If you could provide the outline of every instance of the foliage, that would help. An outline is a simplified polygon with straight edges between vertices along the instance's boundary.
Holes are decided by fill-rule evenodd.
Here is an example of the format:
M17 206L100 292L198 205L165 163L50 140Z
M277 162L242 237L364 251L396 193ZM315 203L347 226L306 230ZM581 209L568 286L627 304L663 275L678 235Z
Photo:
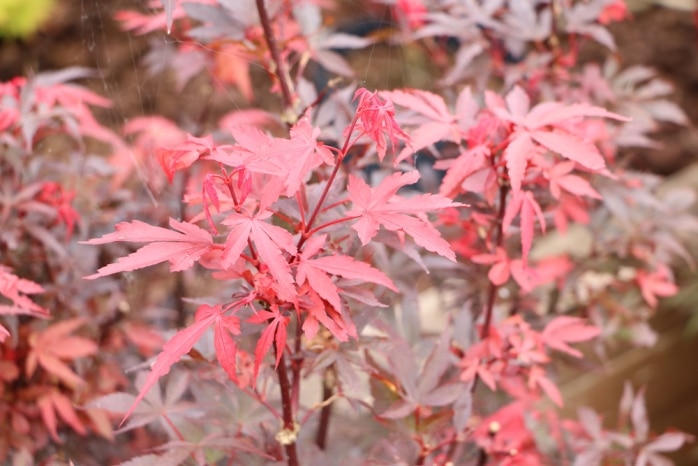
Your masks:
M340 15L327 1L167 1L150 3L150 12L122 11L116 17L135 34L169 34L166 55L155 47L144 60L152 73L171 67L179 87L203 72L214 86L255 103L267 93L278 97L273 106L231 110L208 132L200 120L195 131L158 115L131 119L118 134L96 122L89 106L108 106L110 102L68 81L89 76L88 70L70 69L2 84L2 220L0 286L8 330L2 326L2 415L18 427L2 433L3 454L47 456L69 436L96 433L116 443L101 451L63 452L78 464L292 464L576 464L667 464L663 453L679 449L691 436L680 432L650 433L642 393L626 386L617 431L604 428L598 413L582 408L577 419L564 419L558 409L565 405L555 368L621 339L648 346L656 339L647 322L662 298L677 293L670 266L675 255L693 263L677 237L698 227L687 209L693 200L682 191L659 196L656 179L624 168L621 147L648 144L656 121L687 122L680 109L666 99L667 87L646 68L617 69L616 63L579 65L580 44L591 39L612 50L613 38L603 25L626 16L622 1L379 1L394 18L386 39L350 35L332 26ZM383 39L434 57L435 88L368 90L352 81L347 51L371 48ZM444 297L439 310L420 309L418 295L430 286ZM70 148L65 159L41 152L43 138L57 138ZM148 283L142 307L131 312L128 295L134 283ZM120 370L136 365L136 396L129 392ZM100 141L107 154L93 154L85 139ZM121 417L116 438L107 413ZM346 77L345 81L312 79L327 73ZM426 325L437 314L447 323L436 328ZM266 70L265 81L254 76L256 66Z

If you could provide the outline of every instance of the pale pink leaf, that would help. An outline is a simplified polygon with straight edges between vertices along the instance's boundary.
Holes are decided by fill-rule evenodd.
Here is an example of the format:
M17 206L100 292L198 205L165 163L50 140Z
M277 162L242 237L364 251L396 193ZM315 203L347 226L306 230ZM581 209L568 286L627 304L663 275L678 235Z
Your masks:
M594 171L600 171L606 167L605 160L595 145L572 135L559 132L533 131L530 134L533 139L540 144L550 150L578 163L587 168Z
M139 393L134 402L124 416L121 422L121 426L134 411L143 398L161 377L167 374L170 370L171 366L181 359L181 357L188 353L213 323L218 316L218 313L212 313L175 334L169 341L164 344L163 349L152 366L151 371L148 375Z
M545 126L558 124L565 121L573 118L588 117L608 118L623 121L629 121L629 119L618 114L610 112L603 108L589 105L585 103L566 105L556 102L545 102L535 106L526 117L525 122L526 127L533 130Z
M94 279L116 273L126 271L135 270L166 261L171 263L170 270L174 272L188 269L207 252L212 248L212 237L208 232L195 225L170 219L170 226L179 231L174 231L159 227L152 226L136 220L130 223L123 222L116 225L116 232L108 234L102 237L84 242L84 244L102 244L121 241L130 242L152 242L128 256L120 258L117 262L101 268L94 274L84 278L89 279Z
M670 432L661 435L643 447L643 451L648 452L666 452L675 451L681 448L685 443L691 439L691 436L681 432Z
M407 199L397 195L398 188L416 182L419 178L419 172L413 171L404 174L396 173L383 180L379 186L372 188L359 178L350 175L348 187L350 197L353 203L353 208L345 213L347 217L355 217L359 220L352 226L357 232L363 244L367 244L377 233L380 225L390 231L404 232L411 236L417 244L433 252L455 261L455 256L448 243L442 238L439 233L427 220L406 214L421 214L428 211L451 207L457 207L461 205L439 195L426 194Z
M582 353L567 344L591 340L600 334L601 330L595 326L586 324L584 319L576 317L566 316L559 316L549 322L541 334L544 344L552 348L576 357L581 357Z
M513 192L516 193L521 190L521 185L525 174L528 161L535 150L531 137L527 133L521 132L515 134L513 140L509 143L504 151L504 158L507 163L507 171Z
M221 365L232 381L237 381L236 366L236 362L237 346L229 331L230 326L226 326L223 319L231 319L231 317L219 317L216 323L214 334L214 346L217 358Z

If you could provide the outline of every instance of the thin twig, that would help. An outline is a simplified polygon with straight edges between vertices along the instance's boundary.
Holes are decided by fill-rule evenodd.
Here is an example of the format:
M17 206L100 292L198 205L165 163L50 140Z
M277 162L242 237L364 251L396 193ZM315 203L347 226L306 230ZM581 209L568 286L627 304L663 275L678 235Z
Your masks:
M262 27L264 32L264 36L275 66L275 73L279 81L283 98L287 113L293 110L294 104L294 100L292 96L291 89L287 79L288 75L286 71L285 63L282 59L273 32L271 22L265 4L264 0L256 0L256 4Z

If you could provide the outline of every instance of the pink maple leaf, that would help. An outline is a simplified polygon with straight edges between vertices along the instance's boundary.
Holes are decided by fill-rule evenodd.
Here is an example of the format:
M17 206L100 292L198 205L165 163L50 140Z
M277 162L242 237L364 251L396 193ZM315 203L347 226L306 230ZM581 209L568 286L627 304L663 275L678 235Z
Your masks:
M125 222L120 223L115 226L116 232L108 234L102 237L83 242L83 244L103 244L120 241L133 242L151 242L126 257L120 258L117 262L101 268L94 274L84 278L89 279L94 279L120 272L135 270L166 261L171 263L170 271L181 271L191 268L201 257L212 249L213 245L211 234L197 226L187 222L179 222L170 218L170 224L177 232L163 228L152 226L141 221Z
M230 126L229 131L237 143L233 146L226 146L217 151L212 152L206 156L207 159L214 160L237 169L242 167L251 172L286 177L287 169L279 151L271 148L276 140L258 128L248 125Z
M37 404L43 420L53 440L59 443L63 443L57 432L58 427L56 414L76 432L83 436L87 434L87 430L79 418L73 406L73 402L66 396L55 389L51 390L37 399Z
M667 268L662 266L652 273L644 270L639 270L636 279L640 287L642 296L649 305L654 308L658 305L658 297L665 297L672 296L678 292L678 288L671 280L670 272Z
M448 196L461 190L464 181L476 173L482 170L492 170L491 166L488 162L488 157L490 154L490 149L485 145L477 145L462 152L456 159L440 160L435 163L434 168L439 169L448 169L439 189L440 194Z
M300 301L300 308L307 313L303 322L302 329L307 339L313 339L316 335L319 329L319 325L323 324L338 341L347 341L350 337L357 338L357 334L356 329L351 319L345 319L341 311L327 305L316 291L307 283L300 287L299 294L303 297Z
M31 348L26 361L26 371L28 376L32 376L38 366L59 378L62 382L71 387L75 387L84 384L83 380L74 372L70 368L65 362L96 353L98 346L92 341L83 337L68 335L85 323L84 319L76 318L57 323L40 332L31 334L29 340Z
M382 91L380 95L397 105L413 111L417 115L409 119L410 124L418 124L410 136L410 146L401 151L397 158L398 162L411 154L442 140L458 143L463 136L463 129L459 123L459 119L450 112L442 96L427 91L416 89L403 89L405 90ZM470 89L466 87L463 93L469 95ZM468 115L471 119L473 115Z
M560 198L562 190L578 196L587 196L596 199L601 199L600 195L591 185L588 181L579 176L570 174L576 164L571 161L565 161L557 164L548 171L548 175L550 183L550 192L556 199Z
M276 365L277 367L284 352L287 336L287 328L290 321L289 317L282 313L277 305L273 304L267 309L263 309L258 311L248 319L249 322L259 324L267 324L257 343L255 351L255 360L253 378L253 385L256 380L261 362L274 343L276 351Z
M268 268L275 281L280 298L292 302L296 300L296 291L293 285L294 281L289 264L284 256L283 251L295 256L297 250L291 234L286 230L265 221L272 215L272 211L262 211L253 216L248 214L234 213L228 216L222 223L230 227L222 258L222 263L225 268L234 264L248 246L251 240L261 260Z
M233 316L225 316L224 314L231 306L225 308L219 305L215 306L201 305L197 310L194 323L175 334L169 341L164 344L162 352L158 355L138 395L124 416L120 425L122 425L134 411L140 402L160 378L168 373L171 367L193 348L203 335L212 325L216 325L216 332L225 329L234 333L239 332L239 324L237 318ZM234 342L230 341L223 343L218 343L214 340L217 356L222 362L224 368L230 376L230 370L234 371L234 363L229 359L235 352ZM226 346L220 349L219 345L230 345L231 342L234 347Z
M494 254L477 254L471 257L472 262L479 264L492 265L488 273L488 278L492 284L500 286L507 282L510 276L510 260L503 248L497 247Z
M312 170L324 164L331 166L335 164L334 157L330 149L317 139L320 134L320 129L312 127L307 118L301 118L290 131L290 139L276 138L268 150L270 154L276 154L283 163L286 172L285 183L287 196L293 196L298 190Z
M578 358L582 357L582 353L574 348L570 347L568 343L573 343L585 341L595 338L601 333L600 329L592 325L586 324L584 319L576 317L566 316L558 316L547 324L541 335L543 343L549 347Z
M404 232L411 236L418 245L449 259L455 262L455 255L448 243L440 235L438 231L424 216L425 212L452 207L458 207L462 205L437 194L425 194L407 198L397 195L397 192L401 187L415 183L420 177L419 172L413 171L406 173L396 173L386 178L376 188L371 188L361 179L354 176L349 177L348 190L354 207L346 213L347 217L355 217L359 220L352 226L357 232L361 241L365 246L377 233L381 225L389 231Z
M579 104L567 105L557 102L542 102L531 109L529 96L519 86L515 86L506 96L504 101L492 93L487 94L488 108L503 121L511 123L513 128L509 143L504 153L511 185L514 192L520 190L528 161L539 147L547 149L579 164L594 172L602 172L606 166L604 158L593 143L576 135L569 127L571 122L584 117L610 118L627 122L626 118L603 109L583 103Z
M562 396L556 384L554 383L547 377L543 368L539 366L532 366L529 372L528 383L529 387L533 388L535 386L540 387L543 391L558 407L562 408L564 403Z
M10 315L21 314L28 314L40 317L48 317L49 311L33 302L27 295L35 294L45 292L42 286L32 281L18 277L12 273L9 267L0 264L0 294L12 301L12 305L4 304L0 304L0 314L6 314Z
M380 97L377 92L371 92L364 88L359 88L355 93L354 100L358 99L359 103L356 113L357 117L356 126L362 133L366 135L376 143L377 152L381 162L385 156L387 149L387 143L385 137L387 132L389 144L394 148L398 139L402 140L409 143L410 138L400 127L395 119L395 111L392 103Z
M214 145L213 140L210 135L204 138L199 138L186 134L186 140L173 147L165 148L159 148L156 153L159 162L166 174L170 183L173 181L174 173L179 170L186 169L203 156L207 155L214 151Z
M463 369L460 378L462 381L467 382L473 380L477 377L491 390L496 392L496 383L495 374L490 369L486 363L483 363L480 357L468 356L460 360L460 365Z
M532 246L536 219L542 231L545 234L546 226L545 219L538 203L531 192L519 190L515 191L506 209L503 221L503 229L506 231L511 225L517 213L520 217L521 240L523 265L527 268L527 264L528 255Z
M297 281L299 285L307 282L317 294L330 303L336 311L341 311L341 303L338 288L330 277L335 276L378 284L397 292L397 288L390 278L382 272L366 263L358 261L348 256L336 254L313 258L320 251L326 240L326 235L319 235L312 238L306 242L304 250L301 254L296 273Z
M214 76L218 78L214 82L222 89L224 84L231 84L236 86L248 102L254 101L254 88L250 74L250 64L254 62L253 57L244 45L237 43L223 43L217 51L214 56L215 63Z
M236 364L237 345L231 335L236 335L240 333L240 323L238 317L222 315L218 307L213 308L202 306L202 318L206 318L208 313L217 313L214 326L214 346L217 358L222 367L232 381L237 381Z

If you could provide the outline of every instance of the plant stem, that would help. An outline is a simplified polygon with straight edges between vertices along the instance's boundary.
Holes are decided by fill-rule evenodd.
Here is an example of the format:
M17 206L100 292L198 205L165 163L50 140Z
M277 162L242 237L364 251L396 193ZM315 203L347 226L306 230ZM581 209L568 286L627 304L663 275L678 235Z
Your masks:
M488 456L484 449L480 449L478 456L478 459L477 466L485 466L487 462Z
M495 235L493 249L494 253L500 247L503 241L503 221L506 210L506 199L508 194L509 188L507 184L500 184L499 193L499 206L494 234ZM485 310L485 321L480 332L480 341L488 339L490 330L492 317L496 295L499 286L490 282ZM479 449L477 466L484 466L487 462L488 456L484 449ZM480 378L476 375L471 388L471 393L474 393Z
M318 428L316 436L316 445L323 450L326 448L326 444L329 428L330 418L332 410L332 403L327 401L334 395L333 385L328 378L330 375L328 368L323 377L322 385L322 400L323 407L321 408Z
M302 346L302 322L300 316L297 314L296 325L296 332L294 346L294 353L291 362L292 382L292 398L293 406L297 408L300 402L300 389L301 371L303 363Z
M495 233L493 252L496 252L497 248L500 247L503 241L503 221L506 210L506 200L509 189L507 185L500 185L499 192L499 206L494 235ZM490 282L485 310L485 320L480 332L480 341L488 338L490 329L494 305L496 298L496 293L499 286Z
M291 89L287 78L288 76L285 64L281 57L273 32L271 22L265 4L264 0L256 0L256 4L262 28L264 32L264 36L275 66L275 73L279 81L284 102L287 112L292 111L294 104L294 100L292 96Z
M276 369L279 380L279 384L282 404L283 424L283 430L277 438L281 437L280 441L284 446L286 453L288 466L300 466L296 446L296 434L297 429L293 414L291 391L291 384L288 375L286 364L285 355L282 348L282 353L279 359L278 365ZM276 348L277 353L280 350Z

